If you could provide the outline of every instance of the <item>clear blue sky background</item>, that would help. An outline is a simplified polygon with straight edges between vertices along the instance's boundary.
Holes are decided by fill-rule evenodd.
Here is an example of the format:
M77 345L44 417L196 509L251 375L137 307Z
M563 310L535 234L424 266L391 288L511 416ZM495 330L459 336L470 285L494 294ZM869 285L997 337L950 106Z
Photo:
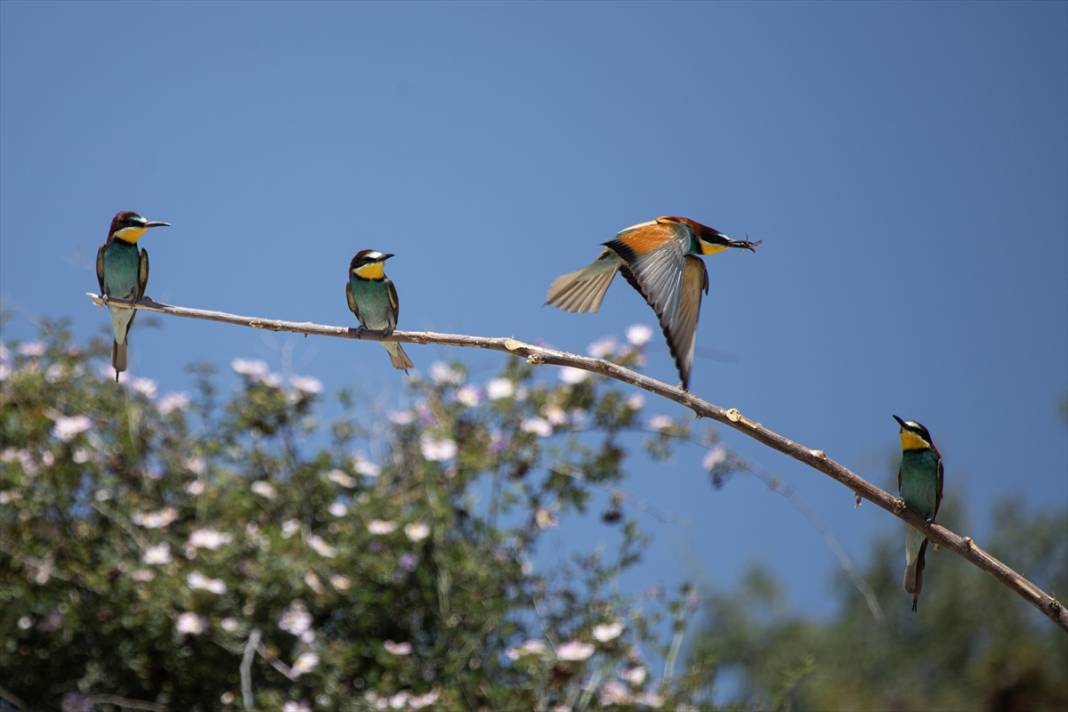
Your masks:
M1012 492L1038 507L1063 507L1068 497L1068 433L1056 410L1068 386L1068 12L1066 3L584 4L4 3L0 4L0 296L15 316L3 337L30 338L38 316L71 316L84 337L108 323L82 294L97 287L92 262L113 213L130 208L175 225L144 240L153 257L149 294L162 301L284 318L350 324L342 289L347 261L358 248L373 247L398 253L389 266L403 301L402 327L522 337L581 352L593 339L653 318L638 296L620 281L597 316L568 315L541 305L550 279L585 264L619 228L662 214L680 214L765 242L760 252L709 257L712 286L700 323L699 347L734 354L736 361L698 360L692 389L720 405L734 407L888 485L897 438L891 412L927 423L947 460L947 491L966 496L976 522L985 522L992 500ZM801 609L825 614L833 560L816 531L787 503L745 478L712 492L694 448L659 466L639 460L623 489L688 526L645 522L657 538L650 557L627 587L694 576L711 585L730 586L750 560L772 565ZM245 356L396 400L403 384L377 345L277 335L167 318L159 331L142 328L132 337L132 372L159 380L163 391L189 387L183 364ZM869 505L854 511L851 492L729 431L724 442L791 484L855 556L862 556L873 533L900 530L899 524ZM442 357L465 357L484 379L500 364L501 355L409 347L421 368ZM650 373L673 382L677 376L665 351L650 358ZM604 528L591 525L559 531L595 546ZM681 411L649 398L649 414Z

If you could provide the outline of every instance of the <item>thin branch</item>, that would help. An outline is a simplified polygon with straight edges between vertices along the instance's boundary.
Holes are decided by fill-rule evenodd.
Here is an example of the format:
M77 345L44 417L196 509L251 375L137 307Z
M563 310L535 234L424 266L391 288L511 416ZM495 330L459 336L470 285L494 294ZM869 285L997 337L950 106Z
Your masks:
M262 638L262 634L259 628L253 628L245 645L240 666L240 676L242 696L242 701L245 708L250 710L255 708L255 700L252 683L251 668L256 652Z
M698 417L710 418L742 433L825 474L850 489L857 497L866 499L912 526L941 548L950 550L989 574L1037 608L1068 632L1068 609L1029 580L978 546L971 537L960 535L939 524L927 522L923 517L907 509L903 500L872 484L828 456L824 451L807 447L775 432L742 414L737 408L721 408L684 390L607 361L534 345L506 337L487 337L431 332L394 332L388 336L355 328L261 318L161 304L149 299L133 302L102 297L92 293L86 293L98 306L113 305L181 317L228 323L252 328L362 340L425 344L438 344L500 351L524 358L531 364L569 366L605 376L638 387L688 407Z

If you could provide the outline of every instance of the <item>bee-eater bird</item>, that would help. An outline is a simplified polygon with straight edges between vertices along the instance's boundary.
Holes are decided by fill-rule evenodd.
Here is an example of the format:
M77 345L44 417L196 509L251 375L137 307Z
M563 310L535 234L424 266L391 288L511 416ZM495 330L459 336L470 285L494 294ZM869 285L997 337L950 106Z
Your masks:
M358 252L350 262L346 294L348 306L366 329L388 335L393 332L397 324L399 313L399 300L393 282L384 274L384 262L394 255L367 249ZM382 342L390 357L391 363L395 368L406 371L414 365L398 342Z
M116 214L112 221L106 241L97 251L96 270L101 293L106 296L126 300L136 300L143 297L149 276L149 262L147 250L143 248L138 253L137 242L150 228L169 226L165 221L150 221L133 211L123 211ZM127 369L128 359L128 334L136 314L136 310L118 307L109 307L114 333L112 360L117 383L120 373Z
M568 312L596 312L617 271L639 292L656 313L681 377L683 389L687 390L695 345L695 335L702 296L708 289L707 270L700 256L714 254L732 248L741 248L755 252L759 242L732 239L723 233L684 217L663 216L623 229L611 241L603 243L604 249L595 261L583 269L559 277L549 286L546 302Z
M932 522L937 514L941 503L943 491L943 465L941 455L935 446L927 429L917 421L906 421L894 414L899 425L902 456L898 474L898 486L900 495L908 508ZM909 526L906 533L906 569L904 577L904 590L913 595L912 610L917 610L917 603L922 588L926 549L928 541L921 532Z

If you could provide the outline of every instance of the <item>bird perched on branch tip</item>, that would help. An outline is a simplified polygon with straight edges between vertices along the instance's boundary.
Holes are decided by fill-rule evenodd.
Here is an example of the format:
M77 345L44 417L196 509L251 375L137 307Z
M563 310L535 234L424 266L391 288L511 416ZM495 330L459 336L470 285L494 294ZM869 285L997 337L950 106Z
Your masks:
M390 335L396 327L399 314L399 300L393 282L384 274L384 262L395 255L368 249L358 252L350 261L346 294L349 309L355 314L365 329ZM414 365L398 342L382 342L390 357L391 364L398 369L406 371Z
M939 510L943 493L944 470L942 459L926 427L915 421L907 421L893 415L900 427L899 433L902 449L902 457L898 474L898 490L907 508L924 517L927 522L933 522ZM906 592L912 594L912 611L917 610L918 600L922 588L928 539L921 532L909 526L906 533L906 567L903 584Z

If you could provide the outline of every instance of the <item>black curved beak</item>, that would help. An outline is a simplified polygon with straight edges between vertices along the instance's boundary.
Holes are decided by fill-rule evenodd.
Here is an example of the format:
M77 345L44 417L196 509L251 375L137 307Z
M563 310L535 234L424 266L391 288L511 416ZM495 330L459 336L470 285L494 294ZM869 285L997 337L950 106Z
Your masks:
M891 416L896 420L902 429L907 429L906 423L903 419L896 415Z
M145 228L166 227L170 226L170 223L165 222L161 221L147 221L143 224Z
M384 253L382 257L381 256L381 261L383 262L389 259L395 255L392 253Z

